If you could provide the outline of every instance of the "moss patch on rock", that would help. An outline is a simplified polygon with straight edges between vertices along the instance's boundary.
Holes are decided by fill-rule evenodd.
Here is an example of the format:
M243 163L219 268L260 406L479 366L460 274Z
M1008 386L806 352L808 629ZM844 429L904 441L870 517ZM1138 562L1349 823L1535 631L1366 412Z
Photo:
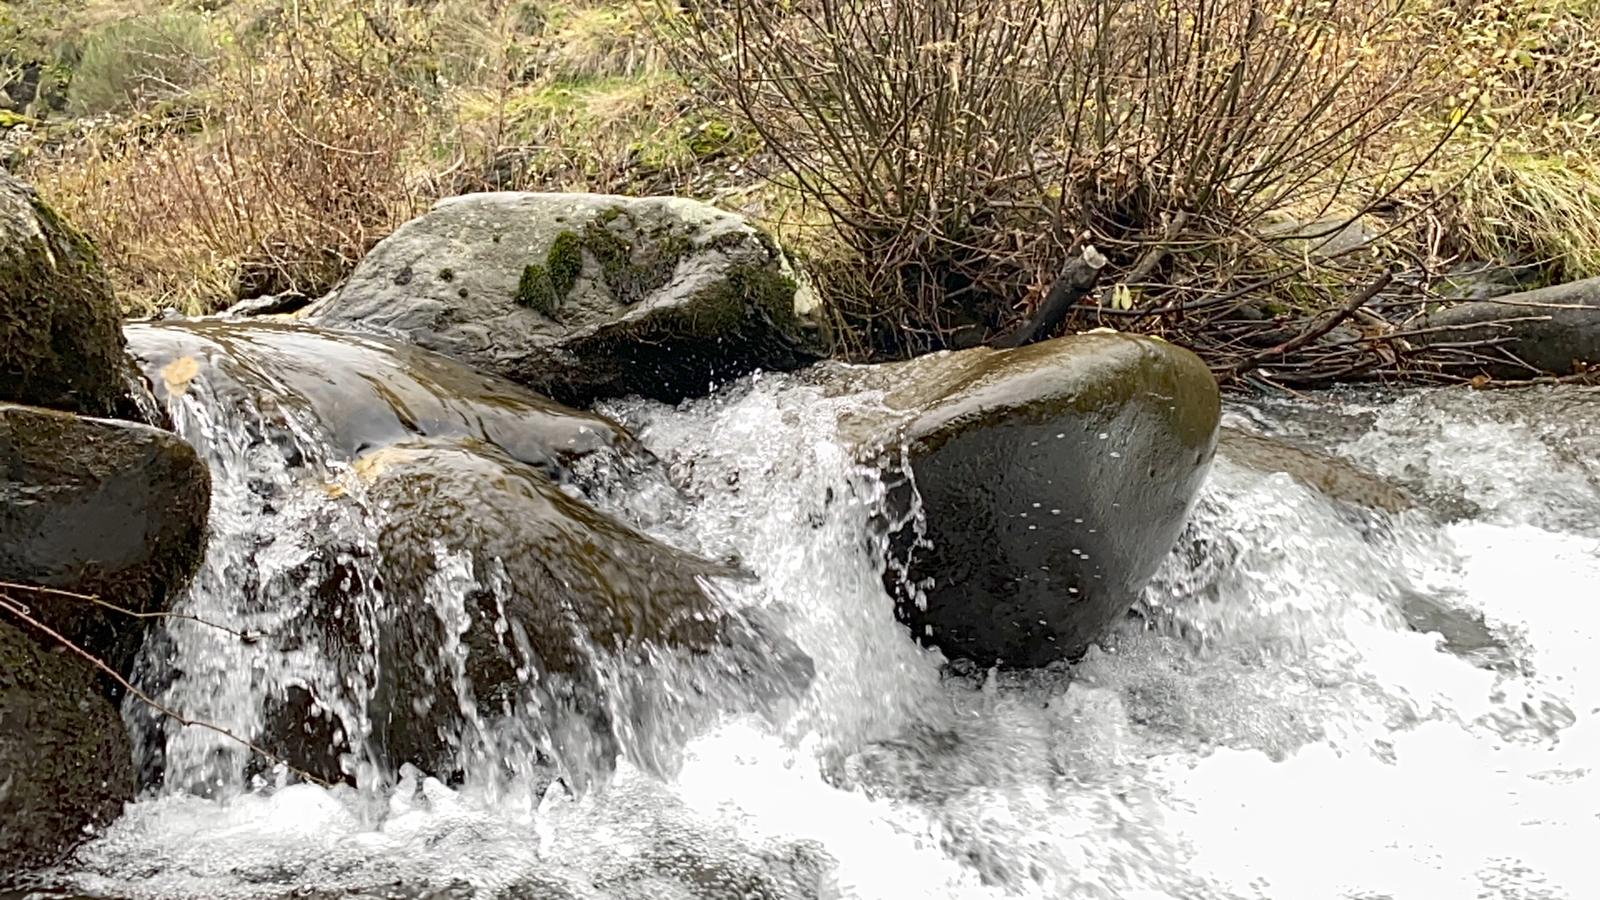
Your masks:
M602 277L616 300L623 305L633 305L670 282L681 260L696 248L686 235L665 227L652 234L642 233L636 220L621 209L613 207L605 210L583 228L582 245L599 263Z
M48 206L25 184L0 172L0 399L98 416L138 418L140 414L129 393L130 361L126 354L119 313L108 278L92 243Z
M786 329L794 327L793 299L798 286L794 280L769 266L743 265L730 269L724 281L701 293L693 307L691 330L694 334L713 335L734 331L748 315L764 315L772 323Z

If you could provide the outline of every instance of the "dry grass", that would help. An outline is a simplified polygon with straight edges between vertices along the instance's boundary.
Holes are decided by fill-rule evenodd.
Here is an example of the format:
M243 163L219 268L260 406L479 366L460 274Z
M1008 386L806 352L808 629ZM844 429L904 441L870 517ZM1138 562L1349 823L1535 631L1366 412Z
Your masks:
M212 45L226 49L182 90L128 90L151 81L138 68L110 67L94 88L130 108L113 121L70 134L61 147L36 149L24 173L100 243L126 308L138 315L169 306L188 312L211 311L244 296L289 291L317 294L337 283L376 240L441 196L483 189L560 189L641 192L694 192L705 170L753 150L747 134L696 106L683 82L661 66L640 8L628 3L557 7L553 16L520 2L411 4L310 0L297 5L300 17L238 9L210 21ZM74 34L127 35L124 24L111 20Z
M111 122L60 123L41 132L23 172L100 241L128 308L206 311L260 291L325 291L381 236L439 196L481 189L552 189L691 194L746 212L813 260L821 288L859 351L907 352L996 334L1033 309L1072 254L1092 242L1113 261L1076 323L1138 328L1200 341L1225 332L1244 298L1275 317L1323 309L1396 258L1430 271L1455 258L1549 259L1554 277L1600 273L1594 108L1600 87L1593 4L1580 0L1521 0L1492 7L1463 0L1123 0L1087 5L1038 0L918 0L674 3L669 0L306 0L280 7L247 0L201 5L139 0L142 19L171 18L158 54L127 20L134 7L102 0L43 0L19 31L54 26L58 54L79 64L98 40L104 65L81 67L73 91L83 108L118 108ZM1376 248L1329 260L1264 226L1284 216L1337 228L1361 216L1385 234Z

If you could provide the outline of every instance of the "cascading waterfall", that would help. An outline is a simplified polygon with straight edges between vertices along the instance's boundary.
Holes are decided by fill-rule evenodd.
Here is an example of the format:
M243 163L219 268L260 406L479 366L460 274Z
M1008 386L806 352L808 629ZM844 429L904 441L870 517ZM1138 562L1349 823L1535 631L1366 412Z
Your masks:
M1589 855L1600 842L1600 685L1591 665L1600 646L1600 615L1587 600L1600 576L1600 392L1570 389L1495 395L1427 391L1234 406L1233 420L1333 450L1419 490L1424 507L1390 517L1335 502L1292 480L1219 460L1182 543L1127 623L1077 665L1020 673L946 666L895 622L875 535L886 489L840 437L839 421L872 406L874 396L829 397L813 375L753 376L677 408L631 399L604 407L662 461L666 473L592 479L580 490L594 504L668 544L709 559L734 559L756 579L720 582L728 604L754 610L813 660L814 674L802 695L652 731L684 740L664 774L630 757L604 786L575 797L528 766L489 790L407 767L396 780L358 772L363 789L280 783L240 747L215 733L160 724L130 705L148 755L163 748L166 783L85 848L61 878L76 890L125 897L359 896L981 898L1586 898L1595 886ZM139 677L176 710L251 735L291 686L315 699L356 760L375 725L367 717L386 578L355 474L331 450L341 439L279 398L305 392L261 364L250 398L213 396L198 381L170 405L179 429L213 464L213 545L186 610L265 637L254 642L180 621L150 645ZM446 637L467 633L471 591L507 596L506 574L440 548L430 591ZM415 687L464 710L481 752L538 753L544 736L507 740L464 678L465 643L437 647L444 683ZM333 658L304 623L321 588L346 599L338 619L353 653ZM1486 640L1468 649L1412 627L1418 604ZM679 715L673 691L641 695L618 727ZM618 661L600 678L607 695L627 694L638 672ZM609 465L601 454L571 467Z

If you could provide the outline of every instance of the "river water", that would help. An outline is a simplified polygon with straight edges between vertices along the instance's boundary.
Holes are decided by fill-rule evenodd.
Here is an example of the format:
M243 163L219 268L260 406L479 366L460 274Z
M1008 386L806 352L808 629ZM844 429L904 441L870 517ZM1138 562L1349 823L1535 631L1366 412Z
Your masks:
M873 398L829 398L814 375L756 375L677 408L633 400L605 407L665 463L672 481L599 498L662 540L712 558L737 556L760 580L730 590L765 613L816 662L809 692L762 716L731 712L703 726L663 777L623 761L608 786L577 797L532 775L451 787L415 771L364 788L287 785L270 770L233 785L219 775L215 736L168 739L167 788L145 796L59 875L70 891L112 897L925 898L1122 898L1126 900L1564 898L1600 897L1600 605L1600 392L1579 389L1338 395L1230 404L1228 421L1340 454L1413 490L1422 507L1390 517L1339 505L1290 479L1217 460L1181 547L1149 589L1140 610L1076 667L1023 673L970 671L917 648L894 620L868 525L882 490L838 437L838 419ZM265 477L260 467L223 467L225 410L189 407L177 416L180 429L211 456L217 477L214 541L241 541L262 527L242 505L242 480ZM195 704L248 692L262 672L290 665L236 647L215 660L175 635L179 666L213 673ZM1418 603L1491 639L1455 648L1406 624ZM227 572L202 572L198 593L229 591ZM302 678L320 678L316 659L298 659ZM360 531L360 522L327 521L321 527Z

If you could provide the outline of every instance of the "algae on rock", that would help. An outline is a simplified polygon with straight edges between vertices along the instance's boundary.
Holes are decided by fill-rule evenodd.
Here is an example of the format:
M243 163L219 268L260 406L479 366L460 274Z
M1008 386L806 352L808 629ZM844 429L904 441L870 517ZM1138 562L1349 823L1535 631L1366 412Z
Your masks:
M705 393L711 384L761 369L784 370L804 365L826 354L823 315L808 291L802 298L792 265L773 242L741 217L698 202L679 198L506 192L467 195L443 201L381 242L337 293L315 304L308 317L335 328L371 328L404 335L417 344L518 382L568 404L583 405L600 398L638 394L672 402ZM397 284L396 275L419 263L453 272L454 280Z
M131 363L126 354L120 315L108 276L92 243L39 198L31 187L0 171L0 399L97 416L144 419L130 392Z

